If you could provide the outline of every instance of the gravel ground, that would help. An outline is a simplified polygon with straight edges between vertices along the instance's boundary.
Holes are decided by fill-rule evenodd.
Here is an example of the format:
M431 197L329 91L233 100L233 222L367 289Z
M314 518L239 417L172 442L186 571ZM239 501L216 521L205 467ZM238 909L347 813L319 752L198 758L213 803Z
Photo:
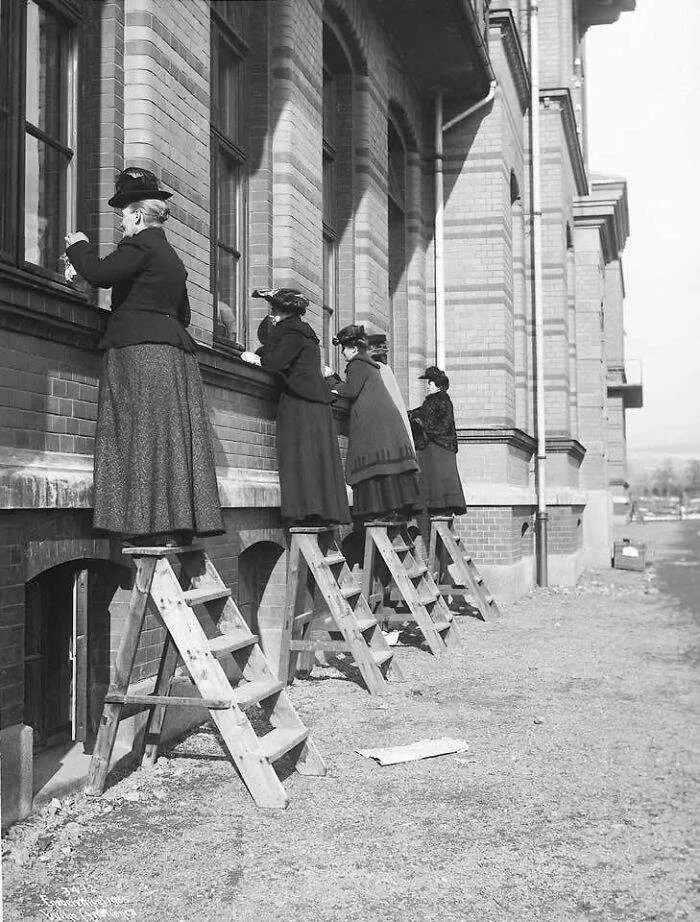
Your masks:
M692 879L697 863L698 788L695 782L700 748L697 665L700 658L698 608L682 604L656 575L665 553L657 546L656 565L643 574L618 571L587 573L574 590L537 590L489 624L462 617L462 647L438 659L414 647L399 647L397 656L407 678L382 701L370 698L361 686L333 668L316 668L310 681L297 682L290 691L330 767L325 779L288 775L289 809L277 812L256 809L207 727L182 741L150 770L125 774L97 803L80 796L57 802L13 829L4 841L5 920L137 919L141 922L313 922L563 920L695 920L700 918L700 897ZM357 749L452 735L468 741L468 752L384 768L357 755ZM670 558L679 553L671 528L665 531Z

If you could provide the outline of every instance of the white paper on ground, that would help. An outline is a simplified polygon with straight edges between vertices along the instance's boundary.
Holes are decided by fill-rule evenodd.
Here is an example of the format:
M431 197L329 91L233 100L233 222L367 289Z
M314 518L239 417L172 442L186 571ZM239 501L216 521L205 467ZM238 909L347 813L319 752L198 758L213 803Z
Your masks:
M424 759L453 753L466 751L469 747L465 741L449 738L442 738L433 740L426 739L402 746L360 750L356 751L364 757L377 760L383 766Z
M624 547L622 550L622 556L633 557L639 557L639 552L637 548L631 547Z

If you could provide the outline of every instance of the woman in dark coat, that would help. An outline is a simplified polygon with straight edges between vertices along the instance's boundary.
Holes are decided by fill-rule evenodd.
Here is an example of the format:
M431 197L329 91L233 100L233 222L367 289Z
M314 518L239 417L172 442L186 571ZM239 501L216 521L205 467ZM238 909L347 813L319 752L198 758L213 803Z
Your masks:
M351 402L348 450L346 465L346 479L353 489L353 515L359 519L410 517L421 507L416 456L400 412L383 381L379 363L370 358L368 351L368 339L362 326L351 325L341 330L333 342L341 345L344 356L348 362L345 382L333 385L333 390Z
M321 355L318 337L309 324L301 320L309 303L297 290L280 288L253 291L253 297L263 297L270 305L270 314L266 323L261 324L259 334L262 344L257 353L243 352L241 359L277 373L282 387L276 415L276 443L281 492L281 516L290 524L320 525L350 523L350 516L336 429L331 406L334 398L324 380L321 369Z
M435 366L430 366L420 378L427 381L427 395L421 407L409 411L421 474L422 497L429 513L435 515L462 514L466 512L466 504L456 462L457 439L452 402L448 395L449 379L445 373Z
M99 388L94 460L94 527L143 543L171 545L190 542L193 535L212 535L224 532L208 419L194 342L185 329L191 320L184 265L165 237L162 225L170 213L165 201L171 194L160 190L154 174L139 168L126 168L117 179L115 196L108 203L123 210L123 237L116 250L101 260L86 236L79 232L66 237L68 258L79 274L93 286L112 289L112 311L100 347L105 350Z

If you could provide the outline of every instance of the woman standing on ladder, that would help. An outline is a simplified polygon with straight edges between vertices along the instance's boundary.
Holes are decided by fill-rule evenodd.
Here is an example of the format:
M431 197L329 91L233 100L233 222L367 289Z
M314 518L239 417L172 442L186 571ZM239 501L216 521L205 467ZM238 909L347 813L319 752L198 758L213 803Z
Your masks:
M409 411L409 419L412 425L421 477L422 498L429 515L458 515L466 513L466 504L456 462L458 446L452 401L447 393L449 382L448 376L436 366L431 366L418 378L426 380L427 394L422 406Z
M345 479L353 487L353 516L364 521L382 518L400 519L413 516L421 507L416 456L400 412L383 381L379 364L368 355L368 339L363 326L349 325L339 331L332 343L340 346L347 362L346 381L333 385L333 390L350 401L350 425Z
M270 306L268 323L260 326L261 347L257 353L246 351L240 357L245 361L276 372L282 386L276 417L276 443L281 492L281 516L288 525L315 526L350 523L350 516L336 429L331 406L333 397L322 376L319 340L312 327L301 319L310 303L296 289L281 288L255 290L251 296L265 299Z
M172 195L159 189L156 177L148 170L130 166L116 178L116 192L108 204L122 210L123 237L115 251L101 259L82 231L67 235L67 257L81 276L93 286L112 289L111 313L100 347L105 350L99 388L94 460L94 527L137 543L172 546L191 542L193 536L217 535L225 532L219 500L213 450L195 344L186 330L191 318L184 265L164 235L163 226L170 213L165 201Z

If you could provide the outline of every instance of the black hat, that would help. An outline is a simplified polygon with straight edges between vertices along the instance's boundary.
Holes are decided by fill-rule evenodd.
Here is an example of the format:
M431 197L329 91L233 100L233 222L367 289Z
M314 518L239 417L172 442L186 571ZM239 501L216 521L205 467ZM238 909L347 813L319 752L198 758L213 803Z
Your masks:
M419 379L425 379L431 381L436 384L436 386L442 390L447 390L449 387L449 379L445 372L440 369L436 366L429 366L422 375L419 376Z
M363 325L350 324L339 331L332 341L333 345L339 345L342 347L351 347L355 346L366 349L369 344L369 339Z
M157 179L153 173L140 167L128 167L115 178L115 194L108 202L109 206L117 208L123 208L129 204L146 199L154 199L165 200L172 197L172 193L160 190Z
M279 288L277 289L256 289L250 294L254 298L261 298L265 300L270 304L271 308L290 313L294 313L301 315L305 313L309 303L308 299L302 296L299 290L288 288Z

